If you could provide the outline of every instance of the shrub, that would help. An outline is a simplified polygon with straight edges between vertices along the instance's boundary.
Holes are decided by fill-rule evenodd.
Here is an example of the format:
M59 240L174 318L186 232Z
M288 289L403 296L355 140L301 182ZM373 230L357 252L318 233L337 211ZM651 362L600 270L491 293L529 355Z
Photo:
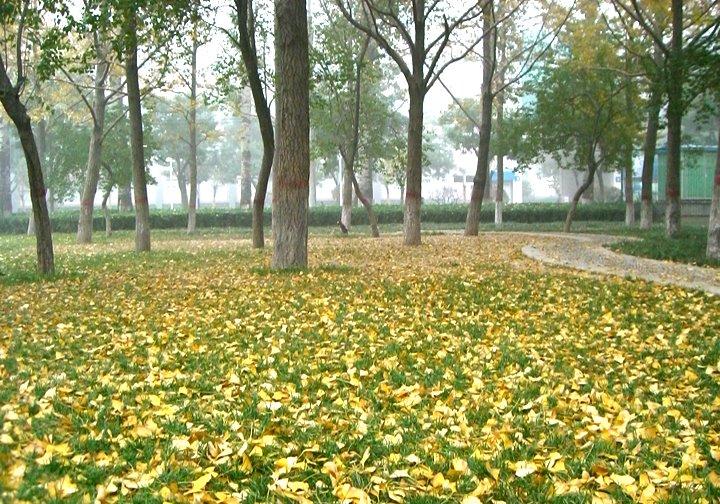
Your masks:
M504 222L537 223L560 222L565 219L569 207L568 203L524 203L505 205L503 214ZM197 228L250 228L252 224L252 212L247 209L198 209L197 214ZM624 203L586 203L578 206L575 221L586 221L623 222L625 213ZM467 204L424 204L421 211L421 222L444 223L462 223L466 220ZM187 226L187 213L181 210L150 209L151 229L181 229ZM309 209L308 224L314 227L335 226L341 214L340 206L318 206ZM74 210L61 210L51 213L51 224L54 232L74 234L77 230L78 212ZM28 213L20 213L0 218L0 234L24 234L27 229ZM403 220L403 206L379 204L373 207L379 224L401 224ZM111 212L113 230L132 230L136 226L134 213ZM366 226L369 222L364 207L355 207L352 212L353 224ZM491 204L484 204L481 213L481 222L491 223L494 219L494 209ZM96 210L93 226L96 231L104 230L104 217ZM271 209L265 209L264 221L267 226L271 223ZM639 219L639 204L636 212Z

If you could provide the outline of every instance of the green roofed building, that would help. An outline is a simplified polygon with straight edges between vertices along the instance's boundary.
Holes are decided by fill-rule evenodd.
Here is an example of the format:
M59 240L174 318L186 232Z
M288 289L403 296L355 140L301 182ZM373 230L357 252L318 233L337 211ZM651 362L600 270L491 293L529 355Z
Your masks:
M681 201L708 201L712 199L714 175L717 155L717 146L682 145L681 154L681 173L680 183ZM665 201L667 168L667 146L657 149L655 164L657 185L656 201Z

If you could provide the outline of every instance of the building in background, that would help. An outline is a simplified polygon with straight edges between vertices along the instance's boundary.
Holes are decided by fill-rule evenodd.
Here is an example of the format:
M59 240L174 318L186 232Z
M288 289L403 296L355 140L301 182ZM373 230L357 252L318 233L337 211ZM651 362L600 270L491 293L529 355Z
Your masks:
M682 145L681 151L680 194L682 216L687 217L705 217L709 216L712 197L718 146L708 145ZM667 163L667 145L657 149L655 161L654 188L654 200L662 205L665 201L666 195Z

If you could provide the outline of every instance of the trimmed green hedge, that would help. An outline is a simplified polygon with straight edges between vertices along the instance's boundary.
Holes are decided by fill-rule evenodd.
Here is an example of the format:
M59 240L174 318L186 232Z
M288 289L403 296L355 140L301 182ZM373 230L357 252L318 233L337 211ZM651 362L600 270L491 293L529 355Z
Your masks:
M528 223L564 222L569 206L565 203L524 203L504 205L503 220L507 222ZM197 213L197 228L250 228L252 224L252 216L250 211L245 209L199 209ZM586 203L578 206L575 221L606 221L611 222L624 221L625 207L622 203ZM466 221L467 205L459 204L438 205L424 204L421 211L422 222L445 223L460 223ZM151 209L151 229L181 229L187 226L187 213L176 210L159 210ZM319 206L310 209L308 220L310 226L335 226L341 214L341 209L337 206ZM66 210L54 212L51 216L51 224L54 232L73 233L77 231L78 212ZM403 222L403 208L399 205L377 205L373 207L379 224L399 224ZM0 218L0 234L18 234L27 232L28 214L15 214L8 217ZM112 212L112 230L132 230L135 226L135 218L133 213L120 213ZM353 224L359 225L368 224L368 217L363 207L353 208ZM484 204L481 213L481 222L494 222L494 205ZM104 219L99 211L95 212L94 229L98 231L104 230ZM271 223L271 210L266 208L264 215L264 221L267 226ZM637 209L639 219L639 205L635 205Z

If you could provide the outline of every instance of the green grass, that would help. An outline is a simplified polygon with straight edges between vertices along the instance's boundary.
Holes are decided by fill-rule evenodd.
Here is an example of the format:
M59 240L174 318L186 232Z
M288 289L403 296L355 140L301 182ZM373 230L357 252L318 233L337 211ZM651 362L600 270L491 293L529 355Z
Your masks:
M656 226L651 230L636 235L641 240L627 240L619 242L610 246L612 250L626 254L660 260L666 260L697 265L720 266L720 261L706 259L707 226L689 224L685 224L681 229L679 236L675 238L668 238L665 234L664 228Z
M656 224L650 231L642 230L635 226L629 228L622 223L594 221L578 222L573 225L573 233L605 234L638 238L619 242L609 247L617 252L655 259L710 266L720 266L719 261L709 261L704 257L708 230L703 220L688 220L683 226L680 236L675 239L666 239L663 224ZM119 255L125 254L130 260L142 263L143 259L134 255L132 241L135 234L131 231L118 231L109 237L96 231L88 253L82 254L83 259L75 258L71 264L65 263L64 250L75 245L75 234L55 233L53 237L56 251L56 264L58 273L49 280L63 276L83 274L84 269L78 267L84 260L84 268L94 267L110 267ZM42 280L35 270L34 253L35 240L33 236L19 235L2 235L0 241L0 285L32 283ZM199 230L191 235L182 230L152 230L153 243L171 244L164 249L164 260L173 261L173 250L182 255L183 244L200 241L219 242L251 239L250 229L207 228ZM493 224L482 224L479 232L539 232L558 233L562 231L562 222L533 224L505 223L500 230ZM370 227L366 225L352 226L349 235L343 235L334 227L312 227L309 231L310 236L321 237L333 236L339 239L352 240L362 239L370 236ZM463 233L464 223L424 223L422 228L424 236ZM402 224L386 224L380 226L381 236L402 234ZM271 238L272 231L268 226L265 230L266 239ZM326 268L333 268L339 265L327 264Z
M89 246L75 246L73 235L56 236L61 271L52 282L0 282L0 501L82 502L96 499L99 485L124 503L243 497L245 502L338 502L353 492L383 503L404 496L404 502L460 502L474 492L482 502L586 502L606 494L621 502L637 500L652 478L656 497L667 502L713 501L718 495L720 432L716 421L720 391L719 299L704 294L616 278L600 279L565 271L547 271L518 253L525 238L494 232L475 240L450 234L426 236L421 247L403 248L399 235L372 240L354 236L311 236L309 270L276 274L268 268L271 250L254 251L244 235L204 232L191 239L181 232L156 232L150 254L134 254L132 233L120 233ZM0 254L14 264L27 264L34 249L31 237L1 237ZM209 470L213 477L193 495L192 487ZM613 481L630 476L635 487ZM283 494L289 481L295 490Z

